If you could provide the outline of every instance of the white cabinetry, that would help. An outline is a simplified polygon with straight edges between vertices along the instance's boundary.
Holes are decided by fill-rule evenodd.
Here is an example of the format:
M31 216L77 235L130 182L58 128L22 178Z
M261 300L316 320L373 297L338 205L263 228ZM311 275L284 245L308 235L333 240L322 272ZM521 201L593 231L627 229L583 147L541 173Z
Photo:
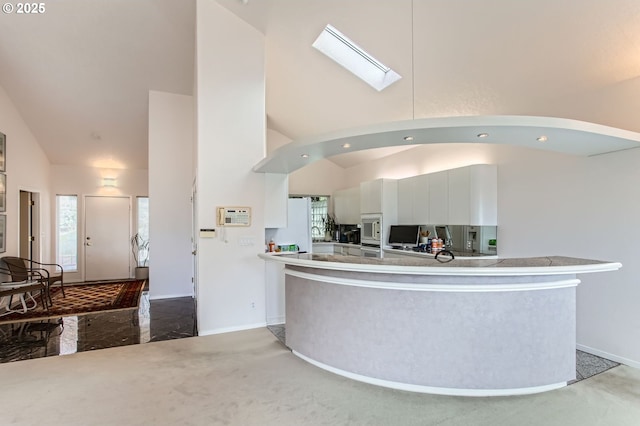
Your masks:
M408 257L406 255L390 252L386 250L384 252L384 257L385 259L394 258L404 258Z
M429 201L430 193L430 183L429 185L430 175L426 174L425 175L421 175L410 178L410 179L414 180L414 193L413 216L413 222L409 224L420 224L420 225L433 223L430 219Z
M470 215L470 171L470 167L461 167L463 168L453 169L448 171L448 204L449 218L447 224L454 225L469 225Z
M398 180L398 224L439 224L460 225L497 226L497 165L473 165L465 167Z
M382 207L382 196L383 190L382 179L377 179L379 180L371 181L361 182L360 187L360 214L373 213L381 213Z
M347 251L347 253L345 254L352 256L361 256L361 251L360 247L346 247ZM343 255L344 253L344 246L343 248Z
M339 243L313 243L313 253L330 254L339 255L360 256L361 254L360 246L355 245L351 245Z
M414 177L398 180L398 224L412 225L415 224L430 224L429 203L429 175L420 175Z
M397 181L393 179L378 179L373 181L363 182L360 185L360 214L380 213L393 215L393 222L397 221Z
M402 225L409 224L413 224L414 218L414 191L415 178L408 178L406 179L402 179L398 181L398 224Z
M457 225L497 226L497 165L474 165L472 166L449 170L449 220L446 224Z
M281 324L285 322L285 282L284 265L276 262L269 261L265 263L266 286L265 295L266 321L267 325L276 324Z
M360 223L360 186L336 191L333 193L334 212L335 218L338 224L356 224Z
M388 238L389 226L397 224L398 216L398 189L397 180L393 179L378 179L373 181L363 182L360 185L360 214L382 214L381 246L387 244Z
M265 228L287 228L288 197L288 174L265 173L265 201L264 224Z
M312 246L312 253L329 254L334 254L334 245L330 243L313 243Z
M429 200L428 204L429 214L429 221L433 224L448 224L449 216L449 204L448 200L449 196L448 185L448 170L440 172L429 174L428 189L429 187Z

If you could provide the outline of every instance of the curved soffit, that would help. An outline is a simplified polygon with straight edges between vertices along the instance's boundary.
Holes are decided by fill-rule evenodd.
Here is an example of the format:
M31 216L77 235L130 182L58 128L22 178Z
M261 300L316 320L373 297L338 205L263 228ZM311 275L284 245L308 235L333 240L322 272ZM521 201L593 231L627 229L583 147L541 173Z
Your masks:
M281 147L254 166L254 172L273 173L290 173L316 161L336 155L369 149L386 147L425 144L456 143L487 143L517 145L526 147L582 156L590 156L640 147L640 133L625 130L582 121L551 117L523 116L464 116L459 117L429 118L378 124L370 126L339 131L323 135L296 140ZM545 142L537 141L540 136L547 137ZM487 134L485 138L479 138L478 134ZM406 141L407 135L414 138ZM346 143L350 148L343 148Z

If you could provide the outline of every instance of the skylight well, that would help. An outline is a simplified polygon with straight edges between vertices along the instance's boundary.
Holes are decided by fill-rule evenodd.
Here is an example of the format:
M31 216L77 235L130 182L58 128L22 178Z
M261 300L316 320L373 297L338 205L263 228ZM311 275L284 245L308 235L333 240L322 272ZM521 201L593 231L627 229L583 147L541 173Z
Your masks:
M312 46L329 57L377 90L380 91L397 81L402 77L390 68L380 62L365 51L331 25L327 25L315 41Z

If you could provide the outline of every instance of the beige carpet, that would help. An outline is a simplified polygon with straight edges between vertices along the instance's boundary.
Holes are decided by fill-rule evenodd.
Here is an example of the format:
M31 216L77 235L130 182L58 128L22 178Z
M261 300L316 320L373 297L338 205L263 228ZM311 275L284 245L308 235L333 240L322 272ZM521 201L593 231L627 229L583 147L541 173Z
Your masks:
M424 395L386 389L349 380L321 370L295 357L266 328L221 335L199 337L122 347L0 365L2 413L2 425L343 425L599 425L640 425L640 370L621 366L563 389L531 396L488 398L467 398Z

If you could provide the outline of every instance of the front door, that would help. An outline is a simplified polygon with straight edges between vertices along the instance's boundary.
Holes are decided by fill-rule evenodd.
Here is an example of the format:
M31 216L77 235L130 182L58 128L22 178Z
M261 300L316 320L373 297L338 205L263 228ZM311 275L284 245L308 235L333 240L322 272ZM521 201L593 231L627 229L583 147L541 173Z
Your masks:
M85 280L89 281L117 279L125 279L130 277L130 228L131 218L129 197L109 197L85 196Z

